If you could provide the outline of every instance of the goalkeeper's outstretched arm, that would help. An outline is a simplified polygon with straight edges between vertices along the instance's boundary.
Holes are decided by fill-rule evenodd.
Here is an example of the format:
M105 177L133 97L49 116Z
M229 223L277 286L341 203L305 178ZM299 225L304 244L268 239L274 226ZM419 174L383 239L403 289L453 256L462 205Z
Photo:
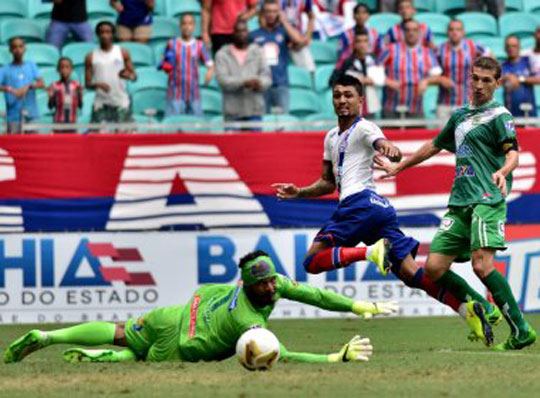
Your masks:
M362 338L357 335L352 338L348 343L343 346L339 352L328 354L322 354L304 353L288 351L283 344L280 344L280 361L289 362L289 361L311 363L326 363L349 362L367 362L374 351L369 338Z

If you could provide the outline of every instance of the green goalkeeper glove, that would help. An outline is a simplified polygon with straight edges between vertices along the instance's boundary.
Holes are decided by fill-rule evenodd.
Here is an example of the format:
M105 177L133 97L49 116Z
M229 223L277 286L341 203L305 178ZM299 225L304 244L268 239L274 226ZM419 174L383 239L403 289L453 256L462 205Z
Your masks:
M355 301L352 307L352 312L357 315L361 316L365 319L369 319L376 315L382 315L386 316L390 315L395 314L399 311L399 305L397 301L383 302L371 302Z
M346 344L343 347L338 353L328 354L328 362L360 362L364 362L368 361L373 352L373 348L370 342L370 338L362 338L358 335L356 335Z

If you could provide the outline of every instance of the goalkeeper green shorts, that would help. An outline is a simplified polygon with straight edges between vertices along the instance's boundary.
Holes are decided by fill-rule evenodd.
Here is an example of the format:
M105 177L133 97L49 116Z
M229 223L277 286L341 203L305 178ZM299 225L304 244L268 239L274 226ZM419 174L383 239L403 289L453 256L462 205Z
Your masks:
M127 319L125 326L125 332L128 347L136 354L138 358L148 361L156 362L176 360L180 360L179 344L180 338L180 323L183 306L168 307L158 308L147 313L137 319L133 318Z
M502 250L506 250L505 236L506 208L506 203L503 201L495 205L489 205L479 204L463 207L450 207L448 211L443 218L436 234L430 246L430 252L452 256L456 256L455 262L461 262L468 261L471 256L471 252L483 248L488 248Z

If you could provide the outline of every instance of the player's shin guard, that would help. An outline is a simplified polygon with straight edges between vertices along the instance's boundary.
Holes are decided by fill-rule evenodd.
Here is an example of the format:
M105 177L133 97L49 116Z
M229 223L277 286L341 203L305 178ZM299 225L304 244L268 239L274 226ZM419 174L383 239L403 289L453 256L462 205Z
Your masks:
M101 322L87 322L89 323L80 324L72 327L44 332L46 333L49 344L79 344L89 346L93 346L107 344L113 344L116 327L115 323Z
M411 287L423 290L429 295L434 298L440 302L449 306L457 313L459 312L459 308L462 302L450 292L444 288L438 285L425 275L424 269L420 268L416 273L413 278L411 282L403 281L410 287Z
M336 269L345 267L354 262L366 260L367 252L367 247L361 247L359 248L355 247L351 248L347 247L334 247L332 248L325 249L313 255L307 257L304 261L304 267L308 273L317 274L323 272L331 271Z
M493 305L469 285L463 278L452 271L448 269L436 282L438 285L452 292L460 301L465 302L473 300L481 303L487 313L493 312Z

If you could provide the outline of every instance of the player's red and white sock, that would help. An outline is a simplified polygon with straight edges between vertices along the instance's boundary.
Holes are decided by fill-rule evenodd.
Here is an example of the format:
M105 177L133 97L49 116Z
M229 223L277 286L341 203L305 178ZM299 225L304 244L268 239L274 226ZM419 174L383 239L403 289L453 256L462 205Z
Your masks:
M330 271L348 266L350 264L357 261L365 261L367 257L367 253L368 249L365 247L335 247L331 248L325 249L307 258L304 262L304 266L307 272L314 274Z

